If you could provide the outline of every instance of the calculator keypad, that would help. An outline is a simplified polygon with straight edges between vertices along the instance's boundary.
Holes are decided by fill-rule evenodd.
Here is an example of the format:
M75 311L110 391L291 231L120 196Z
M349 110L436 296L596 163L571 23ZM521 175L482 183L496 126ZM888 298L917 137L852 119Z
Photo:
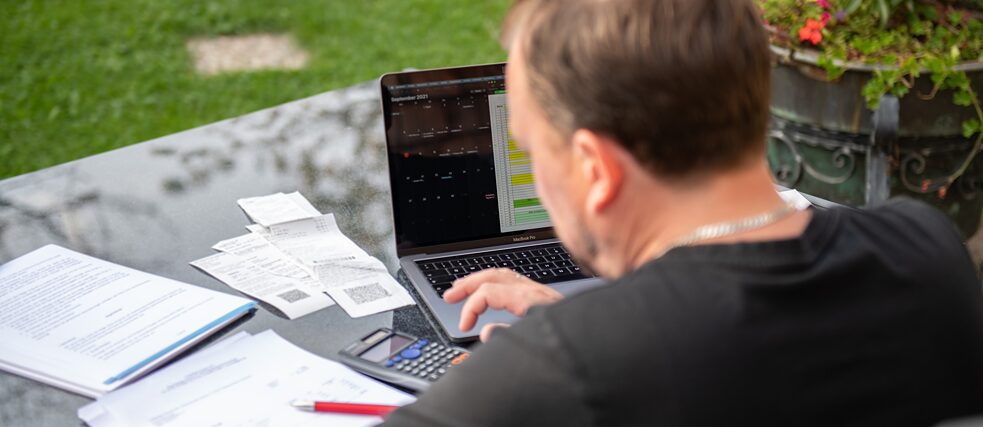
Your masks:
M458 364L469 357L470 353L456 349L453 349L425 339L421 339L384 362L385 366L406 373L431 381L435 381L445 374L449 368Z

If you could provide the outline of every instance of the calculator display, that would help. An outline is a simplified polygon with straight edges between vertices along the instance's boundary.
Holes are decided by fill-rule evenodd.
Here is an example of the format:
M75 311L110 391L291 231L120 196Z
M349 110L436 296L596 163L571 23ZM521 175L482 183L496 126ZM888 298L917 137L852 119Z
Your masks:
M398 335L391 335L390 337L380 342L371 348L360 354L359 357L366 360L377 363L386 359L392 354L401 349L413 341L412 339Z

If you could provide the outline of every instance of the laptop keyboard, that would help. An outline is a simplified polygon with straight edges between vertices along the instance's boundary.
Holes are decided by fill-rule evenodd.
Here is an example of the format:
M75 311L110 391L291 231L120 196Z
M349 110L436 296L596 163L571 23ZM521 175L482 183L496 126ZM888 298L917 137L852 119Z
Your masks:
M460 256L421 260L416 262L435 290L441 297L456 279L487 268L509 268L538 282L546 284L592 277L582 273L581 268L574 263L565 249L558 243L553 244L477 253Z

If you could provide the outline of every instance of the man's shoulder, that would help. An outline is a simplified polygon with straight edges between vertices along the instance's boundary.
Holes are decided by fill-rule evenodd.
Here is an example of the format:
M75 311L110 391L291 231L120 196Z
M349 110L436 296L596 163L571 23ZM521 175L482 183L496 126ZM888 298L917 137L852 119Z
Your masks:
M856 225L880 229L888 228L897 232L929 233L936 237L959 240L961 237L953 222L947 216L937 209L921 201L902 196L893 198L877 206L867 209L842 209L846 216Z
M818 213L821 224L800 242L786 241L772 243L690 248L690 252L664 260L654 260L608 284L561 301L546 309L544 315L560 332L601 330L600 325L615 328L648 321L663 325L700 323L708 334L716 332L715 326L726 326L747 304L749 286L760 290L760 283L783 283L791 286L806 277L814 281L832 280L845 268L884 272L886 277L931 283L942 274L961 284L977 283L973 264L957 230L949 218L933 207L910 198L896 198L870 210L841 208ZM651 332L665 333L667 328L653 327Z
M963 244L964 238L951 220L939 210L923 202L905 197L896 197L876 207L860 210L842 210L843 227L839 232L847 237L865 240L874 249L884 254L917 257L926 262L938 260L950 265L955 262L963 263L969 260L967 251Z

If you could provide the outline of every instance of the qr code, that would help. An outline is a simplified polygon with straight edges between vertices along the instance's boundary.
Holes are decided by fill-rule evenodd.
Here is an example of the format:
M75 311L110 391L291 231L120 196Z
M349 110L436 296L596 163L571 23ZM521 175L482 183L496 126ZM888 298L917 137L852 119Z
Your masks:
M349 298L357 304L362 304L384 298L391 295L388 291L377 283L370 283L372 284L343 289Z
M299 290L294 289L278 295L277 296L285 300L290 303L292 303L309 297L309 295Z

